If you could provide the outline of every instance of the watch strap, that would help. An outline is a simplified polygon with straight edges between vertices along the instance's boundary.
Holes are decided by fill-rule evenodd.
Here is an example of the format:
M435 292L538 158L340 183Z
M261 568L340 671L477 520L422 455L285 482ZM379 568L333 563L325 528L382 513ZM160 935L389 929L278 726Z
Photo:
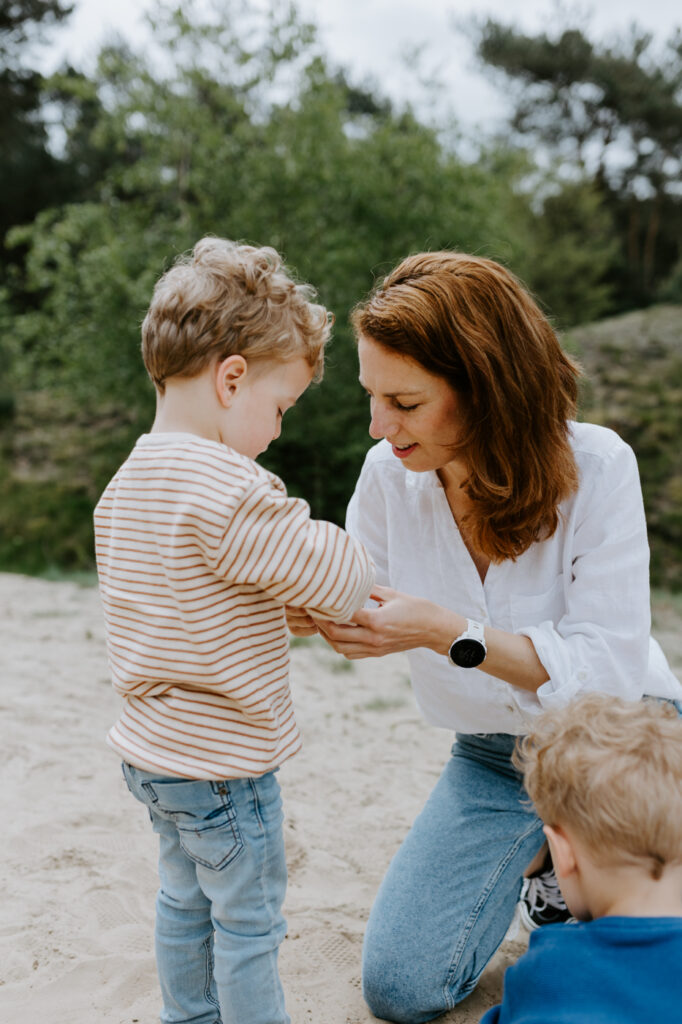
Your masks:
M485 636L483 624L475 620L467 619L467 627L464 633L460 635L457 639L468 638L478 640L485 645Z

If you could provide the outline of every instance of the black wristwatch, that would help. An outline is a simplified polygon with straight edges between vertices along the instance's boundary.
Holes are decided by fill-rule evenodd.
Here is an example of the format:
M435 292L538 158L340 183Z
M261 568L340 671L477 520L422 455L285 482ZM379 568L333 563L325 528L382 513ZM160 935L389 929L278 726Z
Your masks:
M484 635L484 628L481 623L468 619L466 630L453 641L448 652L448 659L455 667L470 668L479 666L485 659L487 652Z

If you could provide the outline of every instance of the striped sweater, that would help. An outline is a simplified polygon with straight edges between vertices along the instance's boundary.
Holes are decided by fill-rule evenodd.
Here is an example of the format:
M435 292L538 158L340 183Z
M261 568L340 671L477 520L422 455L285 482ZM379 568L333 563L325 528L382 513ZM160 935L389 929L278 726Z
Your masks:
M312 520L305 500L287 497L283 482L250 459L221 444L188 434L144 434L102 495L95 511L96 558L107 633L108 654L114 687L124 699L122 713L108 735L108 742L123 759L145 770L200 780L257 776L275 768L301 748L289 686L288 634L284 605L313 609L322 617L343 621L365 603L374 581L374 568L364 548L331 523Z

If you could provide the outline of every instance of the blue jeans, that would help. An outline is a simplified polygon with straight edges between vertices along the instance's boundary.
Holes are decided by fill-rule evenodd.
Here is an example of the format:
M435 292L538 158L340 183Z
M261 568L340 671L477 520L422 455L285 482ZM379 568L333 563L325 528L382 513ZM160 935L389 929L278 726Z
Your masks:
M517 737L501 734L457 736L450 759L427 802L390 865L378 893L367 925L363 953L363 992L370 1009L379 1018L407 1024L420 1024L446 1012L473 990L481 973L502 941L511 922L520 893L523 872L544 842L541 821L528 807L521 779L509 760Z
M277 967L278 949L287 928L281 911L287 879L282 827L283 816L279 784L273 772L257 778L210 781L191 780L151 774L125 763L122 768L131 793L148 807L153 827L160 837L159 873L160 883L156 904L156 959L163 1001L161 1022L171 1024L289 1024Z

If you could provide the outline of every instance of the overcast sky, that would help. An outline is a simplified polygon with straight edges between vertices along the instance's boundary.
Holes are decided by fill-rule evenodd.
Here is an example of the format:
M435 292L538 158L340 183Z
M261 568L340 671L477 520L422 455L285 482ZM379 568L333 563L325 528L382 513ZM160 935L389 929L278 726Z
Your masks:
M558 21L558 5L552 0L365 0L298 0L299 10L318 25L325 48L333 61L353 71L359 79L370 75L384 93L399 101L412 94L402 56L412 46L424 44L423 62L426 69L438 69L448 104L463 126L470 129L478 123L490 130L504 114L504 99L474 64L470 44L454 27L453 21L490 15L532 31L547 30ZM51 37L48 61L53 66L66 56L77 66L87 67L107 33L114 29L133 39L141 37L141 12L150 6L150 0L117 0L111 5L100 0L75 0L76 9L65 28ZM594 3L570 4L570 9L583 12L591 38L608 39L626 32L633 21L663 41L682 23L677 4L667 0L598 0Z

